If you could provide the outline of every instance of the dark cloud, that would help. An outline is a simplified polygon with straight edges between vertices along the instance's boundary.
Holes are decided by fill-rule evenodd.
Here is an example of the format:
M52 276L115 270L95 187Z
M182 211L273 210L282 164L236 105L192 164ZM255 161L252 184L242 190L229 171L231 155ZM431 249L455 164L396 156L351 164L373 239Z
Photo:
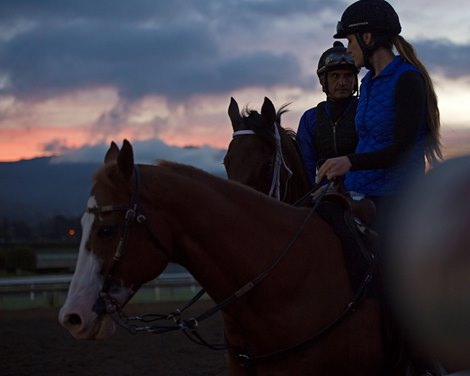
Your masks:
M1 92L15 95L19 97L54 96L74 89L101 86L115 86L123 98L131 100L149 94L163 95L176 100L186 98L201 92L218 93L247 86L295 85L303 82L298 58L292 54L257 48L247 52L233 52L227 57L224 31L236 32L240 27L269 32L273 18L289 17L298 13L317 12L325 7L335 6L335 1L299 1L294 3L281 1L197 1L136 1L131 3L123 0L79 1L63 0L33 1L3 0L0 4L0 21L4 21L4 30L10 28L11 35L0 42L0 71L10 77L10 86L2 88ZM28 25L19 31L14 31L17 24Z
M0 5L0 21L6 21L24 19L45 20L55 22L75 20L80 19L97 20L108 23L117 22L130 22L150 20L168 23L178 20L198 17L213 21L222 20L225 25L230 19L230 23L235 24L248 20L258 19L258 23L263 23L274 18L284 18L299 14L311 13L316 14L325 9L342 9L346 6L344 0L297 0L293 2L287 2L283 0L223 0L177 0L173 1L153 0L136 0L131 3L127 0L43 0L39 2L35 0L1 0Z
M171 30L164 28L141 28L124 25L117 25L112 28L102 25L81 23L40 28L19 35L4 45L0 53L1 63L0 68L10 74L13 86L10 90L16 95L25 96L37 93L54 95L61 91L82 87L103 85L116 86L125 97L138 97L147 93L166 94L176 96L182 85L181 79L188 67L196 70L197 65L204 67L204 63L211 57L217 59L218 52L212 37L199 25L175 25ZM187 90L191 92L191 86Z
M69 148L67 144L67 140L62 138L56 138L46 143L42 146L43 151L47 152L47 154L54 154L59 155L65 153L69 150Z
M470 62L470 44L457 44L447 40L423 40L421 41L413 42L420 59L430 70L439 72L441 74L450 78L456 79L462 77L470 77L470 65L467 63Z
M1 0L0 6L0 74L9 76L9 85L0 88L0 94L12 94L22 99L34 97L57 96L73 90L103 86L116 87L122 100L130 102L146 95L161 95L173 101L180 101L198 94L220 94L248 87L295 86L305 88L311 86L311 72L303 73L302 61L320 53L315 53L315 30L320 31L321 37L329 35L336 20L330 19L332 13L339 16L346 3L340 0L298 0L290 2L283 0L256 1L252 0L184 0L174 1L138 0L131 2L124 0L21 0ZM470 46L453 44L447 41L418 41L414 44L423 62L432 70L437 70L452 78L469 75L469 68L463 63L470 60ZM311 17L311 35L294 34L297 20ZM295 45L312 40L312 50L305 50ZM289 44L288 48L275 48L277 39ZM323 21L321 15L329 11L330 17Z

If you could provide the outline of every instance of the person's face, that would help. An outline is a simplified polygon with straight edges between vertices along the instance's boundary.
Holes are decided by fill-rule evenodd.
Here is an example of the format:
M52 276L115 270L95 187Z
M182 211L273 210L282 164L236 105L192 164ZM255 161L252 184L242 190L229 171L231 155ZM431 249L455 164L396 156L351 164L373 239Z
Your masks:
M364 58L363 54L356 37L354 34L352 34L347 36L348 43L347 50L348 53L351 53L354 58L355 64L358 69L360 69L363 65L364 67Z
M334 100L343 100L349 98L353 93L355 82L355 74L349 69L333 69L333 70L326 72L321 83L324 85L325 83L325 76L327 80L327 86L328 92L326 93L329 99Z

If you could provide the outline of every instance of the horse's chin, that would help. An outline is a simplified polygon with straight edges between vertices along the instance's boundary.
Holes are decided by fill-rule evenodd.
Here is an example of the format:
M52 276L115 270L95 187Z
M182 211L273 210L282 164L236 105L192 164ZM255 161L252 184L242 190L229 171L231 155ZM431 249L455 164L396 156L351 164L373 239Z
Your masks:
M114 322L109 315L105 315L100 319L98 319L97 324L96 331L94 337L91 339L98 340L105 340L109 338L114 334L116 327L115 323Z
M95 318L93 325L86 330L74 331L70 330L70 332L75 339L82 340L105 340L109 338L114 334L116 327L114 322L108 314L97 317Z

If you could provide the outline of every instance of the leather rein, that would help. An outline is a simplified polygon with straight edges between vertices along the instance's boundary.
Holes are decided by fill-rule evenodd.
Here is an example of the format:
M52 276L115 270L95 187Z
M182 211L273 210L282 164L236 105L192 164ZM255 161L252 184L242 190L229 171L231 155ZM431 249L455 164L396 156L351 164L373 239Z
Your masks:
M268 354L253 355L228 343L222 344L210 344L196 332L199 323L212 316L234 301L247 293L269 276L274 269L283 259L298 239L317 208L327 190L324 191L309 211L301 224L284 249L268 268L224 300L196 317L185 319L181 318L182 313L202 297L206 292L202 289L182 308L167 314L145 314L137 316L127 316L109 292L116 266L121 261L127 250L128 237L131 223L144 224L155 244L156 248L160 250L170 259L170 255L148 225L146 217L139 210L139 195L141 180L139 166L135 164L133 177L134 187L129 205L113 205L89 208L87 212L95 214L107 213L117 211L125 211L123 230L114 254L112 263L104 279L103 285L98 298L93 307L93 311L98 315L109 314L116 324L125 329L131 334L142 333L160 334L172 331L182 331L192 341L213 350L225 350L231 352L243 367L253 367L255 363L281 357L302 349L312 344L340 324L359 304L372 278L374 263L370 266L360 286L351 300L346 306L340 315L307 339L293 345ZM159 320L165 320L170 324L148 324ZM304 201L311 191L297 202Z

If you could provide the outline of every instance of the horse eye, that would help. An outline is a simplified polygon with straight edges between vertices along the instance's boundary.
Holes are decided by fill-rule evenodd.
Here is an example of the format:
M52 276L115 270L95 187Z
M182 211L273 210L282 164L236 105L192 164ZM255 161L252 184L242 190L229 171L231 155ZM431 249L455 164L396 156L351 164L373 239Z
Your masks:
M107 239L114 237L117 231L117 226L115 225L112 225L108 226L101 226L98 230L98 235L100 238Z

